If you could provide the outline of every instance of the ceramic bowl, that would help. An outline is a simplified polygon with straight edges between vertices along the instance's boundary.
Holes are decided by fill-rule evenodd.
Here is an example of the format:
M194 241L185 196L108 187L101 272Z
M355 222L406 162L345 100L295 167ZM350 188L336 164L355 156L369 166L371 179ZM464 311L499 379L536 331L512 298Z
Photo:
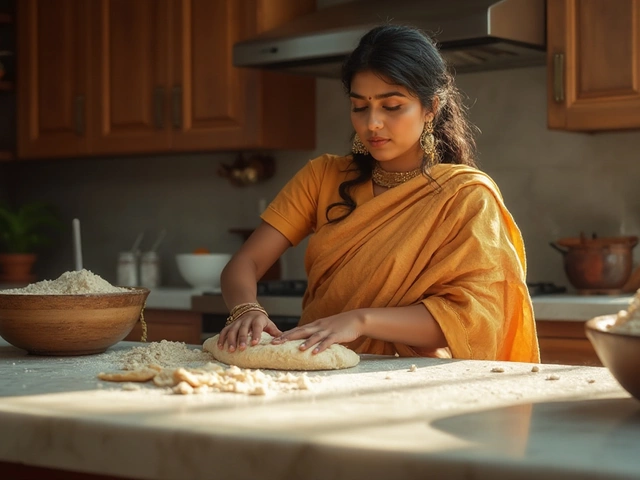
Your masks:
M603 365L609 369L612 374L625 390L637 399L640 400L640 354L640 335L634 335L626 333L619 333L609 330L616 320L616 315L606 315L593 318L585 323L585 331Z
M224 267L228 263L232 256L231 254L216 253L202 254L178 254L176 258L178 269L181 275L186 282L195 289L201 291L218 291L220 288L220 276Z
M149 290L145 288L132 288L128 292L122 293L64 295L0 294L0 336L12 345L37 355L81 355L101 353L111 346L124 339L131 331L140 318Z

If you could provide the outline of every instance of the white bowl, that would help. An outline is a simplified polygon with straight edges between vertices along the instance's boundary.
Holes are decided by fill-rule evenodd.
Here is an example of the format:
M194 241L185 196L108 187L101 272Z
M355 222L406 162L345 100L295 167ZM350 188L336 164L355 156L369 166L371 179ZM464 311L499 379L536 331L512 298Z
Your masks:
M209 291L216 291L220 289L220 276L223 269L232 257L231 254L214 253L210 254L196 254L186 253L176 255L176 259L179 272L185 281L196 290Z

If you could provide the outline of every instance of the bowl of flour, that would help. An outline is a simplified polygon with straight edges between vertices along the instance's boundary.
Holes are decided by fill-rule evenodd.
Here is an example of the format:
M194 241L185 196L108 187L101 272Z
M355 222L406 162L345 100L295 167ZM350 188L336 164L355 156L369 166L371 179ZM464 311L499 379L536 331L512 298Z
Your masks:
M635 295L627 310L623 310L615 314L596 317L586 322L585 331L603 365L609 369L612 374L624 389L637 399L640 400L640 347L640 289Z
M56 280L44 280L18 289L0 290L0 336L10 344L36 355L83 355L101 353L126 337L141 318L149 290L145 288L115 286L88 270L64 272Z

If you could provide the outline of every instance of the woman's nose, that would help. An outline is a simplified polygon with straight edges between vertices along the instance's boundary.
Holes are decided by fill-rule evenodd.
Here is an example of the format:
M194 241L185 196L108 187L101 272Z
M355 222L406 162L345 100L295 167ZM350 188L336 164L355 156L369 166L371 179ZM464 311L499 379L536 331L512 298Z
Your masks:
M380 129L382 126L382 121L379 115L375 112L372 109L369 114L367 124L369 130L374 131Z

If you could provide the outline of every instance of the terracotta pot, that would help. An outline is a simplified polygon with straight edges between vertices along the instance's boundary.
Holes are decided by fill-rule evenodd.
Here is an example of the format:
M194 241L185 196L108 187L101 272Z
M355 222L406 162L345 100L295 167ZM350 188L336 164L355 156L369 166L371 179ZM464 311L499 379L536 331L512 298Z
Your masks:
M0 279L3 283L22 284L27 284L33 282L36 276L32 273L32 269L37 257L37 254L0 254Z
M593 238L589 239L583 236L575 238L563 238L549 245L563 254L565 272L569 281L579 292L590 293L619 293L629 278L633 267L633 258L632 251L638 242L638 237L632 236L625 237Z

